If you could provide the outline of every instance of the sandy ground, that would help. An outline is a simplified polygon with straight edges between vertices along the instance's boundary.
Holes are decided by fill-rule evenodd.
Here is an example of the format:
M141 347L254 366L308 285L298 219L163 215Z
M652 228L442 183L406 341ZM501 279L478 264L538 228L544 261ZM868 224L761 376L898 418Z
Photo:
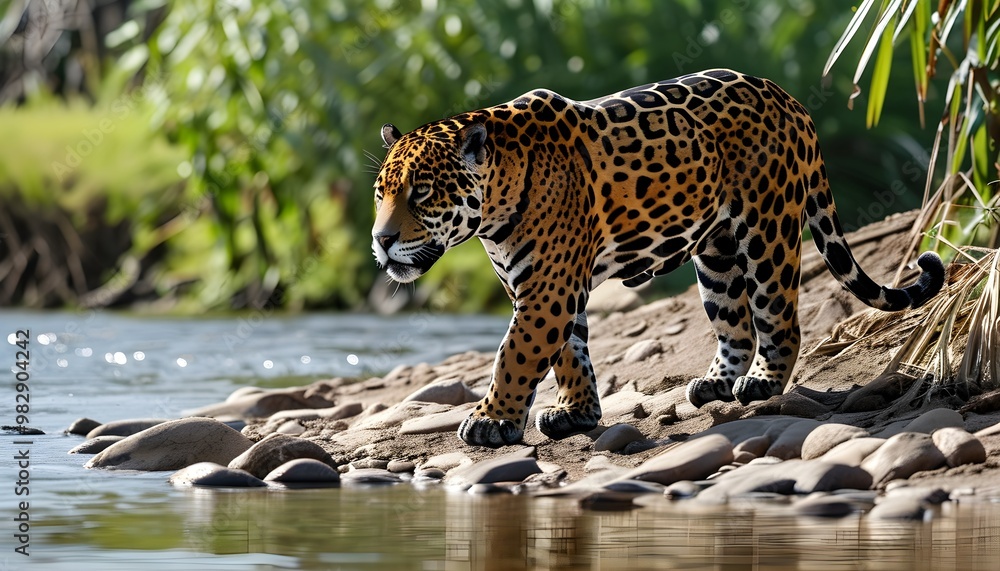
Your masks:
M814 247L807 243L804 248L800 302L802 349L793 382L784 395L745 407L735 403L712 403L698 410L685 401L684 391L688 380L704 373L714 353L715 341L695 287L673 298L654 301L631 310L605 313L616 304L628 306L629 292L602 292L600 307L588 307L591 333L590 348L599 380L605 428L622 422L636 426L649 440L617 452L594 452L594 441L604 429L558 441L549 440L532 427L525 432L524 445L534 447L538 460L559 465L575 480L585 476L585 464L599 454L618 466L633 467L663 450L652 444L684 439L709 427L741 418L781 414L860 426L873 434L896 427L930 409L943 406L959 410L963 403L953 399L899 399L908 383L899 377L879 377L902 339L879 345L859 343L835 356L809 353L842 319L866 308L832 278ZM494 450L465 445L451 429L425 434L399 434L403 421L433 414L455 423L473 405L399 403L416 389L436 381L460 379L474 393L483 394L489 382L493 354L464 353L434 365L420 364L399 368L384 377L357 382L339 379L317 383L303 390L337 404L361 403L364 413L336 420L322 418L296 421L305 430L299 434L320 444L339 462L374 460L409 460L419 465L431 456L458 450L477 461L523 449L517 446ZM891 283L913 219L912 213L895 216L848 236L856 258L877 282ZM910 478L949 488L973 488L980 494L1000 496L1000 437L981 438L988 452L987 463L919 473ZM966 429L972 432L1000 423L1000 404L994 399L962 411ZM277 429L281 423L263 419L251 423L243 432L255 440ZM535 410L554 400L555 382L550 378L540 385ZM215 416L225 416L225 410L216 410Z

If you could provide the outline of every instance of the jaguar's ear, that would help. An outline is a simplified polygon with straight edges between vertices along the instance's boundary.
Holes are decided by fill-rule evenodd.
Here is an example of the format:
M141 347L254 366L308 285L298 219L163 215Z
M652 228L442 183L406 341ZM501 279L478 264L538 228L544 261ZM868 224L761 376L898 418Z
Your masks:
M481 165L485 160L485 155L484 146L486 139L486 131L485 126L481 123L473 123L463 128L459 133L459 143L462 155L467 161L475 162Z
M388 149L394 143L402 136L399 130L394 125L386 123L388 124L383 125L381 129L381 134L384 144L384 148Z

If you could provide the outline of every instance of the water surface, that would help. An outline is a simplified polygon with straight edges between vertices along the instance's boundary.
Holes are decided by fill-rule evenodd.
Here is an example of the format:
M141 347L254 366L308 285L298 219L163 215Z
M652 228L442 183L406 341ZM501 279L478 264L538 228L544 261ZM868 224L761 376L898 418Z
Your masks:
M438 487L418 488L409 485L292 490L223 490L175 488L165 483L167 473L87 471L80 466L87 458L65 453L83 438L59 433L75 418L86 415L101 421L142 417L177 418L184 410L217 402L241 385L286 386L337 375L355 376L384 372L400 363L433 362L464 349L493 350L507 325L502 318L416 315L390 318L365 315L255 316L192 319L147 318L109 313L37 313L0 311L3 338L19 329L31 329L31 424L48 434L30 438L30 559L14 553L13 522L0 530L0 569L104 570L279 569L751 569L1000 570L1000 507L986 502L946 505L924 524L876 523L857 516L833 521L793 518L778 505L744 503L709 510L682 503L655 502L652 507L617 512L583 511L575 501L514 496L475 496ZM0 483L0 521L11 522L18 512L13 466L4 461ZM14 436L0 437L4 459L18 454ZM8 383L0 395L11 411L15 392ZM14 367L14 346L8 345L3 357ZM5 412L1 422L9 425L12 414Z

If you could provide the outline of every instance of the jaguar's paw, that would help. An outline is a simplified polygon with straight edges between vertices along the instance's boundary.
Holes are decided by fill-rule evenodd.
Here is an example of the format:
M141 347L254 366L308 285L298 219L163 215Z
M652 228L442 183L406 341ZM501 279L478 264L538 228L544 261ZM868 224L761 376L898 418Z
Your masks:
M687 387L686 396L688 401L697 408L699 408L708 403L713 401L720 400L726 402L732 402L735 398L733 392L733 384L729 381L716 379L700 378L695 378L690 381Z
M473 414L466 418L459 427L457 432L459 437L469 445L497 448L507 445L511 445L520 442L523 436L523 431L513 421L505 419L500 420L477 416Z
M551 439L560 440L574 435L588 432L597 427L601 416L600 408L590 411L586 411L575 408L559 407L552 407L539 410L536 417L536 425L539 431Z
M742 376L737 379L732 391L737 400L743 405L747 405L754 401L766 400L773 396L782 394L784 389L784 384L776 380L763 379L747 376Z

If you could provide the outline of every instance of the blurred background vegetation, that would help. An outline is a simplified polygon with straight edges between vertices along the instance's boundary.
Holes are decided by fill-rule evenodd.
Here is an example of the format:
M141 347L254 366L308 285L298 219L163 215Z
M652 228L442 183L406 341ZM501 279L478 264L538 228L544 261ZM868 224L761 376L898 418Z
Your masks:
M389 121L406 131L428 121L505 101L540 85L583 100L635 85L712 67L728 67L775 80L807 107L816 120L842 218L850 229L920 205L934 136L933 126L922 127L912 77L900 72L886 77L879 128L866 130L866 111L846 109L854 83L844 68L822 78L824 64L853 15L843 4L818 0L630 0L503 0L487 3L464 0L284 0L264 2L245 0L106 0L101 2L0 0L0 146L0 305L133 307L188 312L259 307L353 309L428 304L440 310L479 311L508 304L478 240L445 255L425 278L397 293L376 270L370 251L373 174L364 152L382 156L379 127ZM944 110L947 77L926 84L926 113L935 117ZM686 267L657 286L662 293L693 283L693 272ZM889 50L888 58L904 69L912 68L910 52ZM842 58L857 62L865 45L845 43Z

